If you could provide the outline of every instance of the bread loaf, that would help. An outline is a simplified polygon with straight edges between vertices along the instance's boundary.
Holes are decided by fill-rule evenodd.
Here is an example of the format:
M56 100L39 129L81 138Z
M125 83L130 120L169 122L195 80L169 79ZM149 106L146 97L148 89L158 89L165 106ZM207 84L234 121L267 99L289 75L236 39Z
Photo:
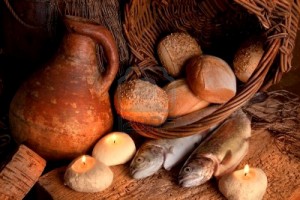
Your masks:
M234 57L233 63L234 71L238 79L243 82L247 82L257 67L264 53L263 45L263 41L261 39L257 38L252 38L243 43L236 53Z
M139 79L136 79L119 85L114 96L114 104L117 112L121 117L130 121L133 121L145 124L157 126L162 124L166 119L168 115L168 97L165 91L156 85L150 83Z
M158 45L157 52L160 60L162 64L169 74L174 77L179 77L186 62L188 60L194 56L201 55L202 53L201 49L196 40L186 33L171 33L173 34L169 35L160 41Z
M188 86L185 79L179 79L177 80L172 82L166 86L164 88L168 96L169 102L169 111L168 116L172 118L178 117L187 114L205 107L209 105L209 103L205 101L200 99L194 95Z
M235 95L236 91L236 79L234 74L229 65L223 60L217 57L208 55L202 55L204 56L193 57L187 65L186 70L187 82L193 93L201 99L211 103L224 103L231 99Z

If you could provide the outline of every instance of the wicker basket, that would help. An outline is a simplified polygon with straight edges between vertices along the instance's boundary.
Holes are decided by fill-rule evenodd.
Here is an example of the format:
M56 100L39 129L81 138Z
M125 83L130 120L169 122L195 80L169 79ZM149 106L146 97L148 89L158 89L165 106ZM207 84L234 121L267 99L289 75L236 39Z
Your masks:
M133 56L133 69L127 78L131 79L146 76L154 77L163 81L164 76L162 72L156 52L156 47L159 40L163 37L173 32L187 32L197 39L205 53L219 56L230 62L234 52L243 40L252 35L259 32L265 36L265 52L256 70L247 83L239 86L236 96L207 117L181 127L171 128L163 127L153 127L142 124L131 122L131 126L140 134L146 137L155 138L171 138L182 137L200 133L225 119L236 110L242 106L256 93L260 90L265 90L271 85L279 82L283 73L288 72L291 68L292 53L297 32L300 9L300 1L296 0L222 0L133 0L126 6L124 30Z

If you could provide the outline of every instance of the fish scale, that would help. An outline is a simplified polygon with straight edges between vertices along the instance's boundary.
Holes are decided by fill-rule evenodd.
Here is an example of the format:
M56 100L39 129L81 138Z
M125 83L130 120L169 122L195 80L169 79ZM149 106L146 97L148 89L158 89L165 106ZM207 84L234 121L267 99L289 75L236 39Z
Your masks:
M202 184L209 180L213 176L220 176L233 170L241 161L246 154L248 150L248 140L251 136L251 124L250 120L247 116L242 110L238 110L233 114L202 143L196 148L187 160L180 171L179 176L179 182L182 186L186 187L190 187Z
M235 152L239 150L244 143L251 135L251 129L250 122L246 115L239 113L235 113L241 117L234 116L224 122L224 124L216 130L206 142L202 143L199 147L198 153L204 155L209 154L213 154L219 161L223 161L224 157L225 157L227 152L230 151Z

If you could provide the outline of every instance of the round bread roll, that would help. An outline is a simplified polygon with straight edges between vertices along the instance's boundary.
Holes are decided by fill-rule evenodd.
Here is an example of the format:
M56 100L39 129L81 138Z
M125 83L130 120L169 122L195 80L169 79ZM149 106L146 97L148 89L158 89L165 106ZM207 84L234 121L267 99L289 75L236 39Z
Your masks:
M229 65L223 60L217 57L208 55L204 55L193 58L187 65L186 70L187 82L190 88L195 95L201 99L211 103L224 103L231 99L236 93L236 79L234 74Z
M133 121L145 124L157 126L162 124L167 118L168 114L168 97L165 91L156 85L150 83L139 79L136 79L119 85L114 96L114 104L117 112L121 117L130 121Z
M241 46L236 53L234 57L233 63L234 71L238 79L243 82L247 82L257 67L264 53L263 45L263 41L260 39L256 38L252 38L247 41L241 45Z
M206 101L200 99L194 95L188 86L185 79L179 79L177 80L172 82L166 86L164 88L168 96L169 102L169 111L168 116L172 118L178 117L187 114L205 107L209 105L210 104Z
M193 57L199 55L203 54L202 53L201 49L196 40L186 33L172 33L160 41L158 45L157 52L160 60L162 64L169 74L174 77L178 77L182 71L182 69L187 60L188 60Z

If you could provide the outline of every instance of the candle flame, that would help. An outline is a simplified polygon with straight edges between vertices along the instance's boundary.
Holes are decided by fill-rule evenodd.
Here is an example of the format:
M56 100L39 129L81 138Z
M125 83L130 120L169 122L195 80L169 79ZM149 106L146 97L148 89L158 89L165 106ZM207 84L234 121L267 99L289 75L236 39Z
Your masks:
M250 168L249 170L249 165L247 163L244 168L244 175L247 176L247 173L248 175Z
M83 158L81 159L84 165L86 164L86 156L85 155L81 157Z
M113 143L116 143L117 136L114 134L112 135Z

